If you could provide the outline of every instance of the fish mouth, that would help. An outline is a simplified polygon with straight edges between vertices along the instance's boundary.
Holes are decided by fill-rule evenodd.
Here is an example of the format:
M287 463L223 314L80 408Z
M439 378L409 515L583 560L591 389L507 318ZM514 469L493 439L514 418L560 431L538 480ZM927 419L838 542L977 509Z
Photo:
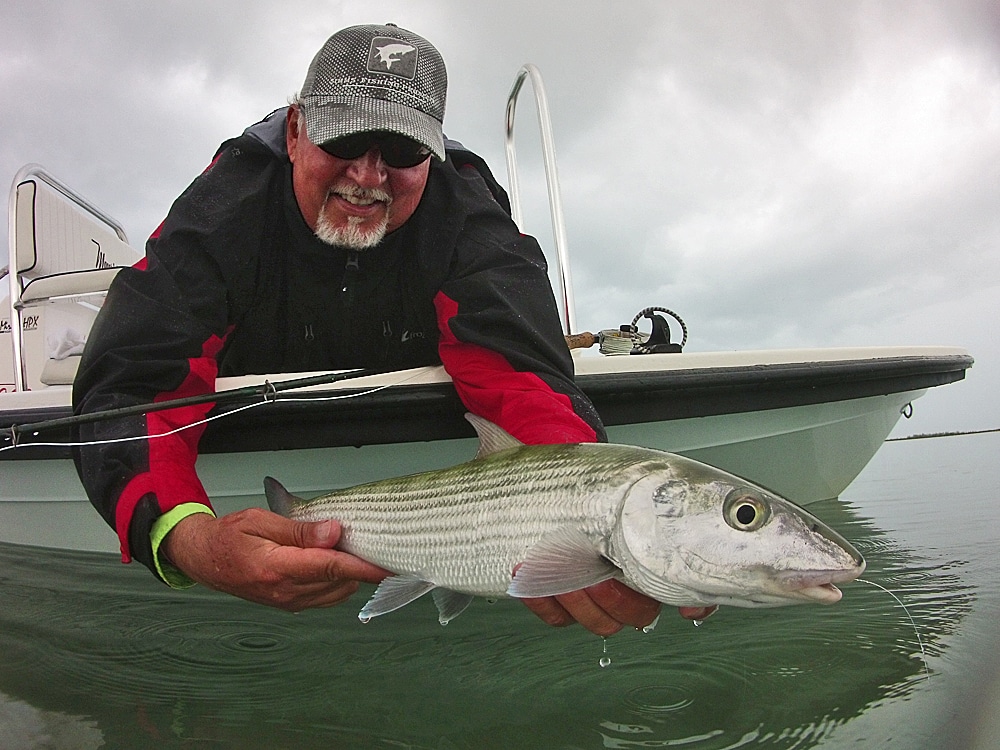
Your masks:
M794 595L794 597L825 604L832 604L838 602L842 597L842 591L833 584L847 582L857 579L863 572L865 567L863 563L854 568L843 570L790 571L781 573L777 576L778 581L787 592Z

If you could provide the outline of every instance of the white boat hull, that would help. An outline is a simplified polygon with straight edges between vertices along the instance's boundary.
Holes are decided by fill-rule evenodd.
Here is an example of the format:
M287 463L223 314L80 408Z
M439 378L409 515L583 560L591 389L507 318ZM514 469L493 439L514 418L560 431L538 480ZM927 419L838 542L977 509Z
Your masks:
M894 427L904 406L924 393L920 390L858 399L741 413L612 426L608 430L612 442L642 445L687 455L757 482L802 505L838 496L862 470ZM261 481L266 474L277 477L295 494L307 495L381 478L448 466L470 459L477 449L473 438L460 438L423 442L230 453L211 453L200 456L197 469L219 514L253 506L265 507ZM0 542L80 550L116 552L117 539L86 499L70 458L0 461L3 491L0 500Z

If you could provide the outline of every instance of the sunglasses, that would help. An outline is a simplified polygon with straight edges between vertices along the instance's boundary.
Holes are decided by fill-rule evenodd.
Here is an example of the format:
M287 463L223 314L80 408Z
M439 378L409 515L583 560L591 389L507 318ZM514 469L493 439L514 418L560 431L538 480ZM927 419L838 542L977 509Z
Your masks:
M380 132L363 132L330 141L320 146L324 151L340 159L351 160L361 157L374 148L378 149L385 164L393 168L409 168L419 165L431 155L431 151L426 147L407 137L392 133Z

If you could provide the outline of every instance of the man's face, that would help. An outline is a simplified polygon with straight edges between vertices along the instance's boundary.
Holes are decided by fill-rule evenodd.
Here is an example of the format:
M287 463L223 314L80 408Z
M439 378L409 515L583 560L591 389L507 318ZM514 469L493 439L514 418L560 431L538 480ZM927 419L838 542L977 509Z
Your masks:
M308 140L304 126L299 133L300 110L295 105L289 109L286 137L287 148L293 167L293 189L302 215L307 225L325 242L359 249L375 245L388 233L402 226L413 214L420 202L428 177L430 165L429 159L413 167L395 168L386 165L376 147L356 159L340 159L328 153Z

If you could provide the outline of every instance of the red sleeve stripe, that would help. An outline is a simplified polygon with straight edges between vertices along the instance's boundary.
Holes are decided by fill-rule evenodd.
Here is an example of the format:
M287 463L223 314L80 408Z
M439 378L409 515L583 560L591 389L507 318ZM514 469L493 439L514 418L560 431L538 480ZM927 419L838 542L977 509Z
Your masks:
M575 413L569 396L554 391L535 373L517 371L503 355L477 345L460 341L451 330L450 321L458 314L458 303L440 291L434 299L441 336L438 350L445 368L452 377L460 399L469 410L498 425L526 444L593 442L597 439L594 430Z
M195 470L198 444L205 428L204 424L189 428L165 437L150 437L164 434L204 419L215 403L207 403L148 413L146 419L149 442L148 453L149 471L132 478L120 497L116 510L116 525L124 563L131 561L131 551L128 542L128 530L135 508L143 496L151 492L156 496L161 514L180 504L194 502L211 506L208 496ZM215 359L225 342L225 337L212 336L204 345L201 357L190 359L188 376L175 391L160 394L154 399L155 403L213 392L218 367Z

